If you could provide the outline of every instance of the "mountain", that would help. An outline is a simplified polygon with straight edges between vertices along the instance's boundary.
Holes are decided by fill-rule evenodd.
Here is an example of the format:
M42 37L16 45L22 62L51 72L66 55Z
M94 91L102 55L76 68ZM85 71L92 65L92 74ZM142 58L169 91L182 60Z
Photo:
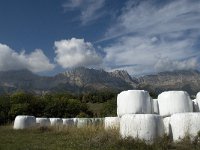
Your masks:
M70 92L77 93L92 91L114 91L119 92L123 90L132 89L144 89L156 94L160 93L167 90L184 90L193 95L200 91L200 72L195 70L182 71L162 72L157 74L151 75L147 75L142 77L136 78L129 75L127 71L123 70L118 70L111 72L107 72L103 70L90 69L82 67L78 67L69 71L63 72L51 77L41 76L35 74L27 70L11 71L0 71L0 94L13 92L21 90L35 93L40 94L48 92L61 92L66 91Z
M138 88L147 90L154 93L161 93L162 91L171 90L184 90L193 95L196 95L197 92L200 91L200 72L196 70L180 70L182 71L163 72L153 75L149 75L142 77L138 78L139 82Z
M137 82L133 80L132 79L130 75L125 71L107 72L103 70L99 70L84 68L85 67L81 67L62 73L60 73L52 77L39 76L27 70L12 71L8 71L0 72L0 93L7 93L16 91L21 90L29 92L32 92L40 94L44 92L60 92L64 91L75 92L96 91L105 90L119 91L127 89L131 89L137 86Z

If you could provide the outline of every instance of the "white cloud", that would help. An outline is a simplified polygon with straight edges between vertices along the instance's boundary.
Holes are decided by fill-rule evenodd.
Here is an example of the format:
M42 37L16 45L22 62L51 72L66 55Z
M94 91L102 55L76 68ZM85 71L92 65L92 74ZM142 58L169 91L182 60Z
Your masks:
M133 1L129 1L126 5L122 10L122 14L117 18L117 22L110 28L106 34L106 39L112 38L124 35L128 33L136 33L146 35L162 34L182 31L190 29L197 29L200 34L200 25L199 27L200 19L200 1L196 0L184 0L168 1L162 2L158 0L150 0L148 1L141 1L137 4Z
M171 61L170 59L166 58L162 59L159 59L155 65L155 69L159 71L166 71L181 70L195 69L197 68L199 64L197 58L193 58L185 60L179 61Z
M102 60L102 57L98 54L93 46L90 42L85 42L84 39L80 39L72 38L73 39L66 40L56 41L54 45L55 45L55 50L56 56L55 61L64 68L68 68L80 66L87 66L85 67L95 66L101 64Z
M104 6L105 0L96 0L98 1L92 0L71 0L66 3L64 5L63 3L63 7L65 11L71 11L75 10L80 9L80 19L83 25L84 25L101 17L104 13L105 12L100 9Z
M200 1L196 0L187 0L165 1L154 0L142 1L132 1L130 0L121 11L121 15L117 17L117 19L107 31L104 38L99 41L111 40L111 44L103 48L106 54L104 64L107 68L114 69L127 69L130 74L146 74L155 72L171 70L194 69L200 69L199 63L200 53L197 45L200 34Z
M45 55L42 50L38 49L37 49L29 54L25 54L25 51L18 53L10 48L9 46L5 45L0 43L0 71L14 70L27 69L33 72L40 72L52 70L54 68L54 64L52 64L50 63L48 58Z
M163 39L159 39L155 37L151 38L145 37L138 37L129 36L121 38L111 45L104 48L105 52L106 52L106 56L104 60L104 65L113 69L126 69L132 74L144 74L159 71L187 69L196 69L199 65L197 60L200 53L197 51L191 49L193 43L191 39L185 39L177 41L167 41Z

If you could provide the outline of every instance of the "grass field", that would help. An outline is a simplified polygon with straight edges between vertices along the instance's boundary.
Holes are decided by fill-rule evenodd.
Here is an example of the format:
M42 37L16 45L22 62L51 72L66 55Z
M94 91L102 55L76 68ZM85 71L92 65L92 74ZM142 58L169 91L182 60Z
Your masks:
M183 149L187 150L194 149L200 149L200 142L196 141L192 143L188 140L185 140L179 143L173 143L166 137L157 140L157 142L151 145L148 145L143 142L144 141L134 140L130 138L126 139L121 139L117 130L112 130L106 131L101 127L92 127L79 128L81 129L71 127L71 128L62 127L58 128L39 128L23 130L13 130L11 126L0 126L0 150L63 150L67 149L68 150L89 150L87 149L96 150L137 150L135 149L144 150L151 150L174 149Z

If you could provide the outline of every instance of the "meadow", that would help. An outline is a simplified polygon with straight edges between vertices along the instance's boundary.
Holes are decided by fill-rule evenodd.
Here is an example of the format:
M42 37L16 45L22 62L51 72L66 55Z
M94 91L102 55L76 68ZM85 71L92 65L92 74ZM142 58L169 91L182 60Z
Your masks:
M13 130L11 125L0 126L0 150L66 150L110 150L157 150L178 149L176 150L200 149L200 137L199 135L193 143L187 138L183 139L180 143L172 143L166 135L162 138L157 139L155 143L151 144L147 144L143 141L131 138L123 139L120 136L118 130L114 129L108 130L104 130L103 126L90 126L81 128L71 127L53 127L43 128L39 127L30 129L20 130Z

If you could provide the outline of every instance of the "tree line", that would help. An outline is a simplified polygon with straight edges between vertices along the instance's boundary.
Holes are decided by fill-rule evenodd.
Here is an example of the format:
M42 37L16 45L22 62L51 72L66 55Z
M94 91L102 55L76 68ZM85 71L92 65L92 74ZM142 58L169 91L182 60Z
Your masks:
M87 103L103 103L103 107L99 115L100 116L95 116L96 117L112 116L116 115L116 93L106 92L102 92L86 93L78 95L74 95L69 93L57 93L41 95L36 95L29 93L19 92L15 92L17 93L2 95L0 97L0 124L10 123L14 120L17 115L32 115L38 117L58 117L63 118L86 117L94 117L95 114L89 109Z

